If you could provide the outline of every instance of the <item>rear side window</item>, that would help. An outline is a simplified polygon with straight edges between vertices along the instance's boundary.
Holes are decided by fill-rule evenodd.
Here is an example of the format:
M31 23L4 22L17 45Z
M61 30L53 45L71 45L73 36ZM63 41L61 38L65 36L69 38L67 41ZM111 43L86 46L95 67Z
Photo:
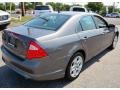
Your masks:
M81 25L84 31L85 30L89 30L96 29L95 23L94 22L91 16L84 16L80 21Z
M85 12L85 9L83 8L73 8L73 11Z
M55 14L52 14L48 13L50 14L46 13L48 14L43 14L38 17L31 20L24 24L25 26L37 28L42 29L46 29L55 31L63 25L70 17L70 15Z
M49 10L49 6L37 6L36 5L35 10Z
M107 27L107 25L105 21L105 19L104 21L101 17L97 16L94 16L95 21L98 27L99 28L103 27Z

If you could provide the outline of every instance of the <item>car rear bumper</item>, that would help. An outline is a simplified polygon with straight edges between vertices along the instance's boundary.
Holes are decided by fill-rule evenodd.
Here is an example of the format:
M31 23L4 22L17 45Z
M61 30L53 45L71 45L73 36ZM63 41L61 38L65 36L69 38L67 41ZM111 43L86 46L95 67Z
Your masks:
M25 62L18 59L20 58L18 58L12 54L8 51L2 46L1 48L2 52L2 59L6 64L7 66L13 70L26 78L36 80L52 80L64 77L64 72L61 70L60 69L52 71L46 72L44 72L44 68L47 68L47 66L42 65L42 59L40 62L39 61L37 65L34 64L37 64L33 62L33 66L32 64L31 66L32 63L29 62L30 65L28 65L28 62Z

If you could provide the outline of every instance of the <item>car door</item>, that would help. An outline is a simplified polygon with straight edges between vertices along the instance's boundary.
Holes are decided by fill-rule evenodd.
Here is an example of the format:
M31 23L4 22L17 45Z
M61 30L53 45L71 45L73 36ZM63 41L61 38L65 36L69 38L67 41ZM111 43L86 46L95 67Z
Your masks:
M104 49L108 47L108 45L109 47L112 42L114 33L113 30L108 28L108 24L107 23L102 17L95 15L93 16L96 23L97 27L100 31L101 32L101 36L104 37L100 40L102 41L101 44L102 42L101 46L102 45L101 49Z
M81 26L82 32L81 29L78 33L79 36L81 41L82 41L83 45L84 48L87 53L87 57L88 55L87 60L88 60L92 57L94 56L99 52L101 44L101 38L99 28L98 30L92 17L93 16L88 15L86 16L84 16L80 19L79 24ZM78 29L79 31L80 26Z

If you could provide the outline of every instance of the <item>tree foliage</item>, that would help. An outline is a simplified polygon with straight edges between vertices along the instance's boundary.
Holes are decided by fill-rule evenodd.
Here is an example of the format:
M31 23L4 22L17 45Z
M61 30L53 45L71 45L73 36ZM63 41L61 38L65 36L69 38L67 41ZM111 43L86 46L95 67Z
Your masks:
M0 3L0 10L4 10L5 8L4 9L4 4L2 3Z
M118 12L120 13L120 9L117 9L112 6L109 6L108 8L109 12L107 13ZM113 10L114 8L114 12Z
M12 5L11 10L15 10L16 7L14 3L8 3L9 2L6 3L2 4L4 3L0 3L0 10L10 10L10 4Z
M12 8L11 6L11 10L15 10L16 7L14 3L6 3L5 2L6 6L6 10L10 10L10 4L11 4Z
M51 5L55 11L59 11L57 10L64 11L68 11L70 7L70 5L61 3L57 2L59 3L49 2L45 4L50 5Z
M102 2L90 2L85 6L88 6L86 7L92 11L97 12L99 13L102 9L103 7L104 6Z
M25 8L26 10L30 10L34 9L36 5L43 5L43 3L41 2L24 2ZM21 8L21 3L19 3L19 8Z
M34 3L28 2L25 3L25 8L28 10L30 10L34 8Z

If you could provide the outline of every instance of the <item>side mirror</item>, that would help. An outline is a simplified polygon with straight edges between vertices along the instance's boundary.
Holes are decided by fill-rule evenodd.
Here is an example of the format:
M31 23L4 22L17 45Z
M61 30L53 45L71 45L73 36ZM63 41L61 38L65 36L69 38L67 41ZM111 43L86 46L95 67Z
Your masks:
M109 23L108 28L115 28L115 25L114 24L110 24Z

